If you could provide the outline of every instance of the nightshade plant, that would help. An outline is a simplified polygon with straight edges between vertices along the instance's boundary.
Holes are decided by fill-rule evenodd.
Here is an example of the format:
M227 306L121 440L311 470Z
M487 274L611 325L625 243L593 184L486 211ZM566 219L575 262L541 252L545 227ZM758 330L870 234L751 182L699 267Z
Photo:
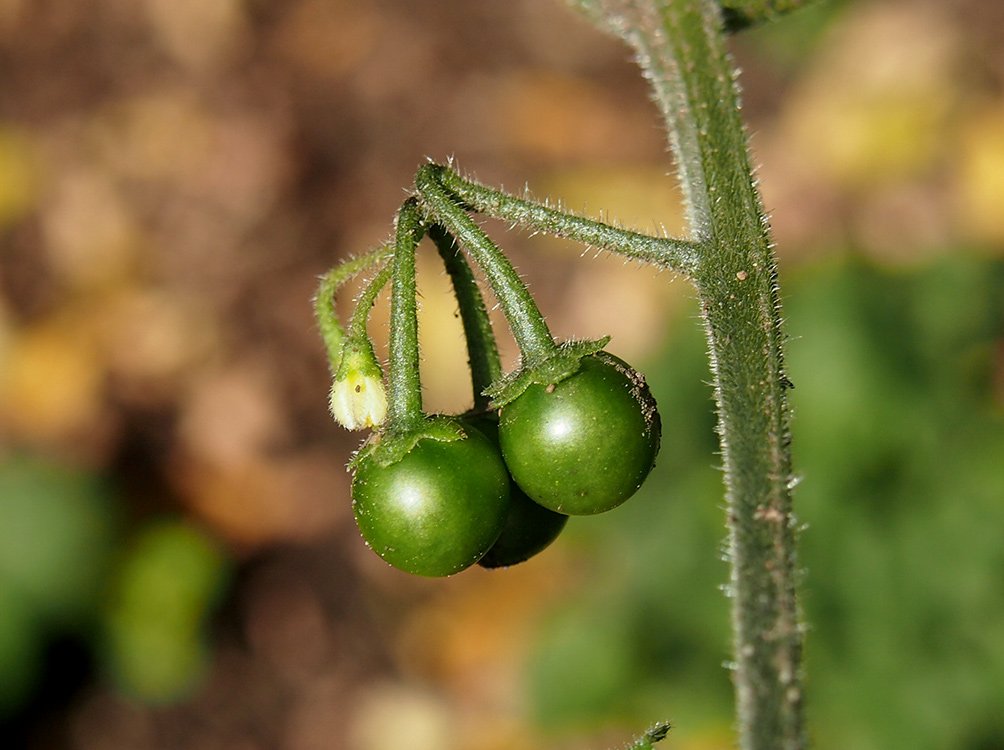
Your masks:
M753 176L725 34L801 6L800 0L574 0L587 17L632 45L666 122L684 196L690 232L687 238L654 237L574 215L525 196L511 196L467 179L448 166L429 163L417 170L414 195L398 211L394 243L335 268L323 278L315 306L334 375L331 402L334 417L348 428L378 428L352 460L354 513L367 544L394 566L422 575L448 575L486 558L493 566L521 561L550 542L564 525L564 514L601 512L624 502L645 479L657 452L661 427L655 405L640 375L604 350L607 340L556 343L513 267L470 215L479 213L667 269L686 277L695 287L708 340L726 492L739 743L744 750L796 750L805 747L801 662L802 636L795 596L795 525L792 509L789 434L778 283L768 224ZM468 343L475 396L475 412L461 417L426 416L421 409L413 258L419 240L431 235L452 277ZM502 376L482 300L457 246L473 258L501 306L522 354L518 370ZM388 389L385 398L381 370L366 332L366 319L380 289L393 277ZM334 311L333 296L342 283L367 269L376 269L344 330ZM510 513L514 487L540 508L533 516ZM638 739L635 747L649 747L667 734L663 723ZM621 431L613 450L599 434L611 426ZM568 445L555 435L554 423L570 429L576 438ZM475 425L500 410L498 428ZM602 468L583 473L585 464Z
M653 465L660 437L659 415L643 378L622 361L600 350L607 340L556 343L522 281L502 253L461 208L442 197L442 223L435 223L412 197L399 210L390 271L392 277L390 371L385 422L380 370L366 331L366 319L379 290L389 280L386 266L365 286L346 332L336 318L331 298L336 287L356 270L381 262L387 253L382 249L334 269L323 281L317 311L335 375L331 398L332 415L347 428L379 426L352 461L354 516L365 540L383 559L403 571L428 576L448 576L485 559L485 567L499 567L523 561L555 539L570 514L594 514L617 507L638 489ZM452 277L469 347L475 403L472 412L458 419L424 414L419 381L415 270L415 247L426 232L432 236ZM491 325L473 275L450 232L465 240L504 308L523 356L520 369L503 378ZM437 181L445 171L430 164L419 171Z

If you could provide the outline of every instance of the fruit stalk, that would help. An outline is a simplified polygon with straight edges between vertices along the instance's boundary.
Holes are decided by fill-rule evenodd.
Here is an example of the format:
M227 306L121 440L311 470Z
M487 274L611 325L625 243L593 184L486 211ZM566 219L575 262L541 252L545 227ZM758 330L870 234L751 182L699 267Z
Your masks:
M432 216L457 238L481 269L501 306L522 356L524 365L532 367L558 352L558 348L539 309L516 271L502 252L441 184L442 168L432 163L421 167L415 177L416 187L424 205Z
M450 278L458 306L467 345L475 413L489 410L490 400L485 391L502 373L501 361L488 313L474 274L453 236L440 226L433 224L428 233L435 244Z
M408 199L397 214L395 247L393 265L389 351L388 420L391 427L400 431L414 428L424 420L419 370L419 355L417 321L415 251L424 231L421 215L414 200Z

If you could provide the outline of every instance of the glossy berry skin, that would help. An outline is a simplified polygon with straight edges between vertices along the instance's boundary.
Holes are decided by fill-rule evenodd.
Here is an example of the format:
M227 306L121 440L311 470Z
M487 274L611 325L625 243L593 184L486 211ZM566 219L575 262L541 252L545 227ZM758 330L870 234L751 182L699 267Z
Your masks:
M491 548L479 561L479 565L486 568L494 568L511 566L525 561L542 551L554 541L563 529L568 519L567 515L554 512L534 502L510 479L510 493L505 523L499 537ZM498 420L496 414L484 414L464 420L473 424L491 440L498 444Z
M405 572L426 576L448 576L473 565L489 550L501 533L508 508L510 478L496 446L479 431L465 426L466 438L453 441L422 439L399 461L383 467L375 460L363 459L357 467L352 482L353 510L357 524L368 545L388 563Z
M500 445L510 473L520 487L532 500L556 512L573 515L599 513L615 508L635 493L650 472L659 447L661 426L655 403L642 376L616 357L604 352L582 358L579 371L555 384L531 386L501 411L499 429Z
M546 548L557 538L568 520L568 516L549 510L531 500L513 482L505 524L498 540L479 561L479 565L486 568L494 568L505 567L524 562Z

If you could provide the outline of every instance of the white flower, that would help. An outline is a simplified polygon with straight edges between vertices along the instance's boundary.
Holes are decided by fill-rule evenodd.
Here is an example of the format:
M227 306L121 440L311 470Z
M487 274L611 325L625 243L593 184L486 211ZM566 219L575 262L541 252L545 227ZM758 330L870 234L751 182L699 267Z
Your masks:
M371 428L382 423L386 417L387 407L386 393L381 378L365 374L359 370L352 369L343 379L334 381L330 394L330 409L335 420L350 431Z

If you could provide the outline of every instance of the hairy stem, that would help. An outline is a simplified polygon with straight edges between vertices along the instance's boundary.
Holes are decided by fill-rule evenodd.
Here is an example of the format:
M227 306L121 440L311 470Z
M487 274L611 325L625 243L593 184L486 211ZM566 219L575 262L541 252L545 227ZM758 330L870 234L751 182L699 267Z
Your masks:
M382 267L365 286L356 301L356 307L349 321L347 335L348 339L368 340L368 334L367 330L370 314L378 296L391 278L392 266L389 264Z
M437 165L428 164L419 169L415 182L421 201L435 223L441 224L457 238L479 266L498 300L506 317L525 364L533 366L557 352L557 346L538 307L514 268L499 248L467 214L440 182L443 172Z
M487 309L473 272L452 235L437 224L429 229L429 236L436 245L452 284L457 301L467 345L475 411L487 411L490 407L490 399L484 392L502 373L501 361Z
M397 214L395 247L393 265L389 350L388 426L392 429L409 430L424 420L419 370L418 334L416 300L416 247L424 233L422 218L414 199L408 199Z
M474 182L440 165L430 165L436 170L441 184L466 205L476 211L526 227L537 229L551 235L568 239L593 247L614 252L638 260L658 265L690 276L696 266L698 249L695 243L685 240L663 237L655 237L573 215L563 210L523 198L519 198Z
M385 246L358 257L347 260L325 273L321 278L317 294L314 299L315 314L326 350L332 374L337 372L342 356L342 351L345 339L345 332L338 318L335 308L335 294L349 280L365 270L387 260L392 253L392 247Z
M737 705L741 748L745 750L797 750L805 746L801 664L802 637L795 593L795 530L790 493L789 413L785 391L790 384L783 372L781 323L775 265L767 223L752 173L731 62L725 48L722 16L713 0L580 0L580 4L634 47L665 119L685 196L692 235L702 248L693 276L700 297L711 357L727 498Z
M360 360L368 363L369 368L376 373L382 372L375 354L372 341L369 336L367 328L370 314L377 298L391 277L392 266L388 264L379 269L376 275L368 282L358 298L346 332L343 348L342 362L335 374L336 380L340 380L348 375L348 369L360 367Z

